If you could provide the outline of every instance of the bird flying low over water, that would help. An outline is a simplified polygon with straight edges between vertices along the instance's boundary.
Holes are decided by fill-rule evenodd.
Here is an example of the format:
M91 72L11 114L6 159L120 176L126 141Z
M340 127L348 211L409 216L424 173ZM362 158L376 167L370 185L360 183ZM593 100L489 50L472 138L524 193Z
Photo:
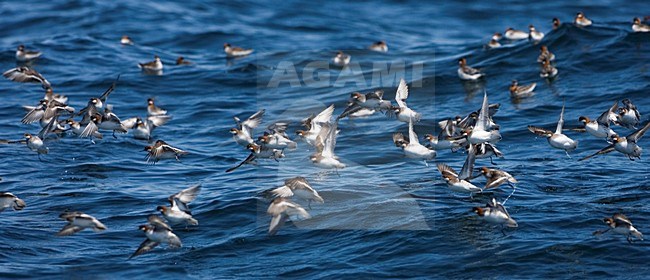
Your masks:
M261 122L265 112L265 110L263 109L256 112L243 122L237 117L233 117L238 127L230 129L230 133L233 134L233 138L237 144L246 147L250 144L254 142L253 137L253 130L258 127Z
M643 234L638 230L634 227L630 219L623 214L617 213L611 217L604 218L603 220L609 227L605 230L594 231L594 235L599 235L607 232L611 230L615 233L621 234L625 236L628 243L632 244L632 236L640 240L643 240Z
M441 174L447 185L451 190L458 192L470 193L470 196L476 193L482 192L482 189L474 185L470 181L473 177L473 171L475 160L475 150L474 145L470 144L467 152L467 156L464 164L459 174L454 169L447 165L443 163L438 163L437 168Z
M396 115L398 120L407 123L411 121L415 122L419 122L422 116L421 114L415 111L408 107L406 100L409 96L409 89L403 77L400 81L396 94L395 99L397 103L397 107L394 107L394 111Z
M592 120L588 117L584 116L580 116L579 120L584 126L584 130L595 137L599 138L603 138L607 139L616 134L610 127L610 117L613 113L615 115L618 108L618 100L608 110L604 112L596 119Z
M309 204L313 201L320 203L324 203L323 199L318 193L309 183L306 178L299 176L285 180L284 185L275 189L270 192L277 197L282 197L286 198L295 197L305 200L307 200Z
M179 248L183 246L179 237L174 233L169 225L165 223L163 219L155 215L150 215L148 218L148 225L142 225L138 228L145 233L147 239L142 242L139 247L129 258L130 259L134 257L148 252L157 246L162 243L168 244L170 248Z
M314 117L310 117L303 121L303 126L305 126L307 130L297 130L295 133L306 141L309 145L313 146L317 146L317 138L321 131L324 123L330 123L331 119L334 109L334 103Z
M310 156L310 160L318 167L326 169L342 169L346 167L346 165L340 162L339 157L334 154L334 150L336 145L336 140L338 133L337 126L338 128L338 121L333 123L326 123L322 124L322 128L316 140L316 152Z
M171 225L181 224L198 225L198 221L193 217L188 204L196 198L201 189L201 185L199 184L190 187L168 197L168 201L170 202L170 206L158 206L157 209Z
M246 164L254 164L256 159L273 159L276 161L280 161L277 159L285 157L285 156L282 150L269 148L259 145L255 143L247 144L247 149L251 152L244 160L234 167L230 168L225 171L227 173L231 172L242 166Z
M499 131L496 126L491 126L489 120L489 110L487 94L485 91L482 106L477 119L476 124L468 135L468 142L472 144L479 144L488 142L493 143L500 141L502 137Z
M436 151L428 148L419 143L418 137L414 130L413 125L413 121L410 120L408 130L409 136L407 141L400 132L393 135L393 140L395 145L402 148L406 157L409 158L419 159L423 159L426 165L428 160L433 160L436 156Z
M611 152L615 150L627 156L630 160L634 161L635 158L640 160L642 149L637 143L644 135L650 127L650 121L640 129L632 133L625 137L623 137L616 135L611 136L612 144L611 144L604 148L591 155L585 157L579 160L580 161L588 159L597 155L606 154Z
M96 232L106 230L106 226L94 217L84 213L74 211L76 212L66 212L62 213L59 217L64 220L68 222L57 234L57 236L66 236L74 234L83 230L89 228Z
M23 83L40 83L44 89L50 88L51 86L50 82L43 77L40 73L34 70L27 66L21 66L5 71L3 74L4 77L12 81Z
M180 157L188 154L188 152L172 146L162 140L158 140L151 146L146 146L143 150L148 152L145 158L147 162L153 164L157 163L160 159L175 159L180 162Z
M551 147L564 150L568 157L570 157L568 152L572 151L576 149L579 141L575 141L562 133L563 126L564 122L564 112L565 108L564 103L562 109L555 132L542 128L530 125L529 124L528 128L531 132L539 136L546 137Z
M24 133L24 140L12 141L8 141L8 143L24 143L32 151L37 153L39 160L43 161L41 160L41 154L48 154L49 148L45 145L44 141L47 135L52 132L55 126L58 122L57 116L54 116L46 126L41 129L38 135L33 135L29 133Z
M308 219L312 217L303 207L287 198L281 197L277 197L272 201L267 210L267 213L272 216L272 218L269 227L269 235L275 235L281 226L285 223L288 218L297 217L301 219Z

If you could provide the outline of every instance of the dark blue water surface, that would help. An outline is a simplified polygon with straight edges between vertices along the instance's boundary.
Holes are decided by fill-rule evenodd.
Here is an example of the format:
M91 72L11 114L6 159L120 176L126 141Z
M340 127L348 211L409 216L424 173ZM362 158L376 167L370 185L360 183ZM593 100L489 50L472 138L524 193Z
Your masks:
M131 133L93 143L70 135L47 142L51 152L40 160L23 145L0 145L0 191L10 191L27 201L24 211L7 210L0 214L0 278L83 278L265 278L278 276L304 278L453 277L457 278L530 277L647 277L650 252L646 241L629 245L621 235L592 236L592 232L606 227L601 218L622 211L643 231L650 233L650 191L647 154L633 163L617 152L582 162L576 160L605 146L605 142L581 133L566 132L580 143L571 159L525 129L528 124L554 128L564 101L566 125L577 125L579 115L596 117L616 100L630 98L640 109L644 124L650 111L650 34L631 34L631 18L648 16L648 2L588 1L492 1L412 2L280 1L227 2L199 1L3 1L0 5L0 64L3 70L15 67L14 49L20 44L45 52L32 66L51 82L55 91L69 96L71 106L81 109L91 97L99 96L120 73L121 77L109 101L121 118L146 115L146 99L152 97L174 117L153 136L191 152L179 162L164 160L152 167L144 161L146 141L135 140ZM260 109L267 109L262 127L280 120L291 120L290 134L300 127L298 121L335 103L335 114L341 113L351 92L383 88L387 99L393 100L398 79L404 77L412 85L408 104L424 117L415 127L417 134L437 133L436 123L444 118L467 114L481 106L482 87L458 81L456 60L462 56L488 74L484 85L491 103L502 103L495 121L501 125L503 159L494 159L498 167L513 174L521 183L506 205L520 227L503 233L479 220L469 211L495 195L501 201L510 193L507 187L472 198L449 191L432 162L427 168L421 161L407 160L391 141L392 132L408 130L405 124L378 114L365 119L341 120L336 153L348 167L336 173L325 173L308 161L313 149L303 142L278 162L266 160L228 174L224 171L246 157L247 152L235 144L228 131L234 124L232 116L246 117ZM175 230L184 243L180 250L157 247L153 252L128 260L145 236L137 228L172 193L199 182L204 189L191 205L200 226ZM267 199L261 194L293 176L305 176L325 199L325 204L312 204L311 219L284 226L276 236L268 236ZM39 125L22 125L23 105L36 105L44 92L38 85L0 80L0 139L19 139L24 132L38 133ZM530 23L547 34L542 43L556 54L559 77L551 84L539 78L538 46L525 41L490 50L483 49L492 33L511 27L525 30ZM65 223L57 217L64 210L84 211L102 220L109 229L99 234L88 230L69 237L54 236ZM513 78L523 83L538 82L535 96L515 103L509 98L508 85ZM256 49L252 56L227 61L221 47L225 42ZM142 75L136 63L150 61L157 54L166 64L163 76ZM339 49L351 54L353 64L344 70L326 64ZM436 160L460 169L465 154L441 151ZM578 28L570 23L578 10L594 20L592 27ZM388 42L389 53L370 52L365 47L378 39ZM172 65L179 54L195 64L181 67ZM129 35L136 43L132 46L119 45L121 35ZM557 30L550 29L553 16L565 23ZM479 159L476 166L492 166L488 159ZM631 131L615 128L623 136ZM646 138L639 145L650 147Z

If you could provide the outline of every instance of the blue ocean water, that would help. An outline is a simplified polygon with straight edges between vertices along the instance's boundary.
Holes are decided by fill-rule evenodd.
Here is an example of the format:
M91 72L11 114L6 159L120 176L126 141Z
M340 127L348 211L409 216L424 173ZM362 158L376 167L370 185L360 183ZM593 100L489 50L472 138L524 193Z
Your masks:
M23 145L0 145L0 191L9 191L27 201L24 211L4 210L0 230L0 278L266 278L270 277L337 278L453 277L460 278L529 277L647 277L648 245L641 241L630 246L621 235L592 236L592 232L606 227L601 218L620 212L627 214L642 232L650 232L648 169L646 155L633 163L617 152L579 163L577 159L604 147L605 142L583 134L567 133L581 142L570 158L525 129L530 124L553 129L564 102L566 125L577 125L579 115L596 117L616 100L630 98L640 109L644 123L647 119L649 82L650 34L631 34L631 18L646 16L646 2L588 1L506 1L423 3L416 1L307 2L289 1L214 2L210 1L4 1L0 3L0 62L3 70L15 67L14 49L20 44L45 52L32 66L52 82L55 92L67 95L71 106L81 109L91 97L99 96L121 73L121 77L109 100L121 118L146 115L146 98L153 97L174 119L154 132L154 137L191 152L179 162L164 161L152 166L144 161L146 143L128 134L91 143L70 135L47 142L50 152L41 161ZM437 121L479 109L484 87L491 102L502 104L494 120L501 125L503 159L495 159L496 167L512 173L521 183L506 205L520 227L503 235L499 229L478 221L470 210L495 196L501 200L510 193L507 187L472 199L449 191L434 165L406 159L390 140L395 131L407 132L404 124L377 114L366 119L342 120L335 153L349 166L338 173L326 173L311 164L308 156L314 151L303 142L279 162L267 161L224 173L248 155L231 140L232 116L244 118L261 109L267 109L262 128L278 120L291 120L290 133L298 129L300 120L334 103L340 114L351 92L384 88L386 99L392 100L401 75L412 85L408 105L425 116L415 127L417 134L437 133ZM198 182L204 189L191 206L201 226L176 229L184 247L175 251L161 246L150 253L126 260L145 237L137 228L171 194ZM284 226L276 236L268 236L267 200L262 193L295 176L305 176L325 199L325 204L312 204L311 219ZM36 105L44 91L37 85L1 81L0 86L0 139L19 139L24 132L38 133L39 125L22 125L23 105ZM56 237L56 233L65 223L57 217L64 210L82 211L101 219L109 230L96 234L88 230L69 237ZM483 49L492 34L512 27L525 30L532 23L547 36L539 45L521 41L493 50ZM552 84L540 79L536 59L542 43L556 54L559 76ZM462 56L488 74L483 87L459 82L456 60ZM523 83L538 82L536 95L517 103L509 98L508 85L513 78ZM163 76L144 75L136 66L158 54L166 64ZM221 48L226 43L255 49L253 56L227 60ZM339 49L352 55L352 65L344 70L326 64ZM460 169L464 154L441 151L435 160ZM594 26L582 29L569 24L578 10L594 20ZM390 48L387 54L366 51L368 44L384 39ZM194 63L188 66L172 65L179 54ZM121 35L129 35L136 43L132 46L119 45ZM550 29L553 16L565 23L557 30ZM481 159L476 165L493 167L488 159ZM616 129L623 136L631 131Z

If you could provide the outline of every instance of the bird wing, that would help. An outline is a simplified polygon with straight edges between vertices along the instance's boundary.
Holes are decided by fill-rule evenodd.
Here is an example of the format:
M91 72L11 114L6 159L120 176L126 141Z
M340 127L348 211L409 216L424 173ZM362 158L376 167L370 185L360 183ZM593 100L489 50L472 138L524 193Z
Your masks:
M629 141L627 142L631 142L635 143L644 136L645 132L650 128L650 122L649 122L640 129L634 132L625 138Z
M562 129L564 122L563 116L564 116L565 105L563 102L563 105L559 119L557 125L556 129L555 134L562 134Z
M322 154L322 156L327 157L334 157L334 149L336 144L337 128L337 122L331 124L328 133L327 137L325 140L323 149Z
M553 132L549 130L542 128L537 127L535 126L529 125L528 127L529 131L539 136L546 136L549 134L553 134Z
M70 218L77 217L78 217L84 213L78 211L74 211L72 212L64 212L59 215L59 218L66 220Z
M275 235L279 229L285 222L288 217L287 215L283 214L277 214L279 215L274 215L270 223L269 228L269 235Z
M181 191L180 192L170 196L169 199L172 205L172 207L176 206L180 210L189 214L191 214L190 209L187 204L194 200L200 191L201 189L201 185L197 184Z
M135 126L139 117L131 117L133 118L129 118L122 121L122 125L126 128L129 129L133 129Z
M150 251L154 248L159 245L159 243L148 239L147 239L143 241L138 248L129 258L130 259L136 256L146 253Z
M504 206L500 203L496 202L495 208L502 212L509 218L511 218L510 214L508 212Z
M595 153L582 158L577 161L582 161L593 157L597 155L606 154L615 150L613 143L612 145L608 145L608 146L600 150Z
M488 179L484 188L485 189L496 188L501 185L507 181L507 177L501 176L495 176L488 178Z
M609 119L609 115L618 110L618 99L609 109L601 114L597 119L597 123L598 123L605 126L605 127L609 127L610 120Z
M484 91L484 96L480 112L479 113L475 129L484 131L487 129L488 123L489 112L488 111L488 102L487 93L488 92Z
M288 120L287 122L276 122L268 126L267 129L269 131L273 134L285 134L289 124Z
M156 152L156 156L160 156L162 153L167 152L171 152L177 154L185 154L189 153L185 151L167 144L165 144L160 147L163 149L158 150L154 149Z
M329 122L332 116L332 114L334 110L334 104L331 104L331 105L318 114L317 116L312 119L312 125L322 123Z
M253 137L253 133L252 130L259 126L262 120L265 111L266 110L262 109L257 112L251 116L245 121L241 124L242 126L242 130L249 134L247 135Z
M398 132L393 134L393 142L397 145L398 142L405 142L407 144L409 143L408 139L406 139L402 133Z
M67 224L55 235L60 236L68 236L74 234L83 230L83 227L77 226L71 224Z
M303 219L307 219L311 218L311 215L301 206L296 203L291 202L289 201L285 201L287 207L285 211L286 214L290 216L298 216Z
M52 86L41 74L34 70L28 67L24 66L25 67L20 67L9 70L3 73L3 76L10 80L25 83L30 82L41 83L43 88L48 88Z
M21 121L24 124L29 124L38 121L44 117L45 113L44 107L41 103L41 105L35 107L26 114Z
M447 165L443 163L439 163L438 165L437 163L437 169L439 170L443 177L451 176L454 177L458 177L458 175L456 171L454 169Z
M356 103L350 103L345 109L337 118L337 120L344 118L361 110L362 108L361 106Z
M285 186L287 186L292 189L312 189L308 182L306 178L302 177L298 176L300 177L296 177L285 180Z
M228 173L233 171L245 164L247 164L255 160L256 157L254 153L251 152L247 157L247 158L234 167L228 169L224 172Z
M86 138L84 137L89 137L98 131L98 126L92 121L90 121L86 126L82 132L79 136L79 137Z
M439 134L438 135L438 140L442 140L452 136L454 132L454 128L453 121L452 119L448 119L448 120L444 122L444 126L440 127L442 128ZM442 122L438 123L441 124L442 124Z
M413 123L412 119L410 117L409 122L409 135L410 143L416 144L417 145L419 144L419 140L417 134L414 132Z
M320 130L315 140L314 146L315 146L317 154L318 153L322 153L325 147L325 142L326 142L329 135L329 131L331 130L331 124L327 123L322 123L321 126Z
M624 214L620 213L618 213L613 215L613 219L620 223L622 223L626 224L630 226L632 225L632 223L629 218L627 218Z
M46 135L54 129L55 125L56 124L58 123L57 118L58 117L55 117L50 120L50 121L46 126L42 128L40 132L38 133L38 137L43 140L44 140Z
M280 197L284 197L284 198L288 197L292 197L294 194L291 188L285 184L286 185L275 189L271 191L275 196Z
M149 223L157 228L161 228L170 231L172 231L171 227L160 217L156 215L150 215L147 220L148 220Z
M194 200L197 196L201 189L201 184L196 184L181 191L171 196L171 197L179 199L180 201L184 203L188 203Z
M467 156L466 161L465 161L460 173L458 176L459 179L464 180L468 180L472 178L475 162L476 156L475 145L470 144L468 149L467 152Z
M400 81L396 94L395 99L399 107L403 108L407 106L405 102L405 101L408 97L409 93L409 90L405 80L402 78Z
M118 75L116 79L111 85L99 98L103 103L106 103L108 96L113 92L120 77L120 75Z
M155 127L157 127L161 126L165 124L172 119L172 116L166 115L160 115L158 116L151 116L147 117L147 121Z

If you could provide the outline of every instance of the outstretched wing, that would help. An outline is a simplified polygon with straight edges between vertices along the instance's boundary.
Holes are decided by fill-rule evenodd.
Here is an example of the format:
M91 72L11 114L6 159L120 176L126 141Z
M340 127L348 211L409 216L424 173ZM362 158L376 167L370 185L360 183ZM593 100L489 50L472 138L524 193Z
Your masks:
M593 157L597 155L606 154L615 150L614 145L612 144L600 150L593 154L582 158L577 161L582 161Z
M262 120L265 110L263 109L257 112L251 116L245 121L241 123L241 130L245 132L248 136L252 137L253 135L253 129L254 129L259 126Z
M116 86L117 81L118 82L121 75L118 75L116 79L111 85L99 98L103 103L106 103L109 96L114 90Z
M555 134L562 134L562 129L564 122L564 121L563 117L565 108L565 104L563 102L563 105L559 119L557 125L556 129Z
M625 225L631 226L632 224L632 223L624 214L620 213L617 213L613 215L613 219L620 223L627 224Z
M396 94L395 99L399 107L403 108L407 106L405 102L405 101L408 97L409 93L409 90L405 80L402 78L400 81Z
M336 120L338 120L344 118L361 110L362 108L361 106L356 103L350 103L342 113L338 116Z
M451 119L447 119L449 120L438 123L441 124L444 122L444 126L441 126L441 130L439 134L438 135L438 140L442 140L447 138L448 137L452 137L454 130L453 120Z
M439 170L443 177L450 177L448 176L458 177L458 175L456 171L454 169L447 165L443 163L439 163L438 165L437 163L437 169Z
M250 153L247 158L234 167L228 169L224 172L228 173L233 171L245 164L248 164L255 160L256 157L254 153Z
M542 128L537 127L535 126L529 125L528 128L531 132L539 136L546 137L548 137L553 134L553 132L549 130Z
M417 135L414 131L413 125L413 121L410 117L409 122L409 135L410 143L412 143L418 145L419 145L419 140Z
M484 91L484 96L480 112L479 113L475 129L479 130L479 131L483 130L484 132L487 128L488 124L489 113L487 93L488 92Z
M635 143L644 136L645 132L650 128L650 122L648 122L645 126L626 137L627 141Z
M129 258L130 259L136 256L146 253L150 251L154 248L159 245L159 243L148 239L146 239L141 243L139 247Z
M498 187L507 181L507 177L501 176L494 176L488 179L484 188L485 189L497 188Z
M323 149L322 154L323 157L334 157L334 150L336 143L337 131L337 127L338 123L336 122L332 124L331 123L327 137L325 140Z
M25 115L21 121L24 124L30 124L37 121L41 120L44 116L45 114L45 109L43 104L39 104L39 105L33 108Z
M180 210L185 212L191 214L190 210L187 204L194 200L197 196L201 189L201 185L197 184L181 191L180 192L169 197L169 201L172 203L172 207L175 206Z
M286 180L285 181L285 186L287 186L291 188L292 189L312 189L308 182L306 178L302 177L298 177L290 178Z
M472 178L475 163L476 153L475 148L476 150L475 145L470 144L468 149L467 152L467 157L465 162L461 170L461 172L458 176L458 178L462 180L466 179L468 180Z
M83 230L83 227L77 226L70 224L69 224L65 226L57 233L57 236L68 236Z
M331 105L318 114L317 116L312 119L312 126L315 124L317 124L329 122L332 116L334 109L334 104L331 104Z
M156 215L149 215L147 220L148 220L149 223L157 228L161 228L165 229L169 231L172 231L171 227L160 217Z
M604 112L597 118L597 122L601 125L604 125L605 127L609 127L610 120L609 117L610 115L618 110L618 101L615 101L615 102L608 110Z
M53 117L47 125L41 129L42 130L38 133L38 137L43 140L45 139L45 136L53 130L54 130L55 124L59 123L58 122L57 117Z

